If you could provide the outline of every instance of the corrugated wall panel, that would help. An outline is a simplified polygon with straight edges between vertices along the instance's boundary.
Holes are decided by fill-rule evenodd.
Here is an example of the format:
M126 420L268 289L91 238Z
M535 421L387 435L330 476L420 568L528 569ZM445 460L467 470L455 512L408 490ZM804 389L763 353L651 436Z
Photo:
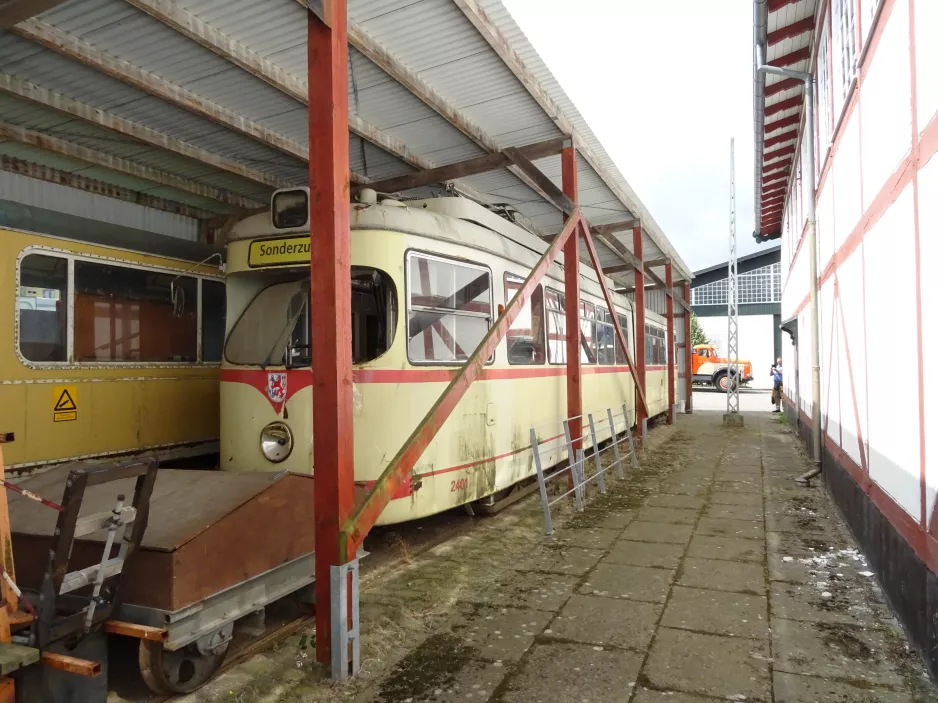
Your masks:
M173 214L47 182L41 181L16 174L0 171L0 190L5 198L22 204L118 225L180 238L190 241L198 241L198 221L184 216Z

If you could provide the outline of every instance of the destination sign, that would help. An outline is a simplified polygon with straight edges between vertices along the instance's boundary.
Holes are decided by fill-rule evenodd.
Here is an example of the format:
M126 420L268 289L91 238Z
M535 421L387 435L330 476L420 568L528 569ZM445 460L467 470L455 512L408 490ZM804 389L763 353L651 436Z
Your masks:
M310 239L308 234L284 238L259 240L251 242L248 255L248 265L252 267L309 264L310 260Z

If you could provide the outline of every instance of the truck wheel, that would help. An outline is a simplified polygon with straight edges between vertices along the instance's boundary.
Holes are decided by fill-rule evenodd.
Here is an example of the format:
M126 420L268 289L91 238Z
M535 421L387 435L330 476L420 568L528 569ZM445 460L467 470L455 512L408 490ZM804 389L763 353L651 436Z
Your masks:
M720 391L725 393L729 391L731 386L731 383L726 371L721 371L715 375L713 383L714 387Z

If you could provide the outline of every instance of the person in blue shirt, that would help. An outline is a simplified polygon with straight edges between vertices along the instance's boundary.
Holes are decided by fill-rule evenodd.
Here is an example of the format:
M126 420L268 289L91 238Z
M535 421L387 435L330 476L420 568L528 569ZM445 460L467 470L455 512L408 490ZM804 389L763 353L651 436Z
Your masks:
M771 374L773 381L772 401L775 406L774 412L781 412L781 407L783 388L783 372L782 359L780 356L771 370Z

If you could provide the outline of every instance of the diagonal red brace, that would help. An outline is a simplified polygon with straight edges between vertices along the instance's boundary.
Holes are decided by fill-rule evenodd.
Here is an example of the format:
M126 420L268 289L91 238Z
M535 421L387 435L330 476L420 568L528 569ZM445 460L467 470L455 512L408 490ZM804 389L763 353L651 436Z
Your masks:
M625 353L630 372L637 392L641 401L642 407L647 415L649 410L643 389L638 377L636 368L634 364L624 335L621 329L611 296L605 282L604 275L588 228L582 221L580 229L593 266L597 273L597 277L607 305L610 311L617 338Z
M582 219L578 208L569 216L561 233L556 236L527 277L522 285L464 365L460 368L447 388L421 421L369 491L364 500L345 522L339 537L340 563L345 563L353 555L382 512L471 385L480 375L486 362L505 335L539 283L562 250L565 243L574 233Z

